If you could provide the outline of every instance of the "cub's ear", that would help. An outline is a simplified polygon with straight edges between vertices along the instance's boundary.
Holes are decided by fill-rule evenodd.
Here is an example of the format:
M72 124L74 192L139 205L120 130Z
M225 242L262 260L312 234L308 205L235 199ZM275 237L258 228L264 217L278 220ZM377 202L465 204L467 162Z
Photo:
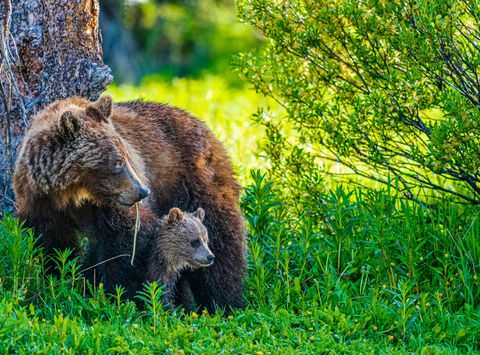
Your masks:
M198 208L194 213L195 217L196 217L201 221L203 221L205 216L205 212L203 208Z
M74 140L77 136L79 132L83 125L83 120L76 114L70 111L65 111L61 116L59 126L60 135L67 140Z
M178 208L172 208L169 212L168 218L168 222L171 223L173 223L182 219L183 217L183 212Z
M104 95L99 98L96 102L92 104L92 107L96 109L105 119L108 119L112 114L113 101L110 95Z

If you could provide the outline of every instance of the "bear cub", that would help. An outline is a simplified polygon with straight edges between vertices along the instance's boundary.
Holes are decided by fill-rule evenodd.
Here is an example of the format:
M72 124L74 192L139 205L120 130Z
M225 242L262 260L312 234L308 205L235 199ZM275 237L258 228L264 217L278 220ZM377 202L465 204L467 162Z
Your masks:
M194 213L187 213L182 211L178 208L172 208L169 212L169 214L161 219L159 231L155 238L153 249L147 273L147 281L157 281L164 286L163 292L164 292L163 302L165 306L171 307L177 284L181 271L188 269L192 270L205 267L212 265L215 257L208 246L208 233L206 228L202 222L205 216L205 212L202 208L198 208ZM185 285L183 285L182 293L187 299L192 292L185 289ZM189 299L188 303L193 303L193 299Z
M137 238L136 252L133 265L131 265L131 254L133 250L133 233L135 216L134 209L122 210L123 214L119 216L108 209L104 210L98 221L94 221L100 230L101 237L92 238L85 264L87 267L85 275L93 285L97 286L101 281L107 293L114 294L117 286L122 286L125 291L124 296L128 299L135 299L136 293L142 289L144 283L156 281L163 286L164 295L162 300L166 307L171 309L177 286L177 281L182 271L186 269L194 270L212 265L215 257L208 246L208 236L206 227L202 223L206 214L203 209L199 208L193 213L184 212L178 208L172 208L166 216L158 219L148 208L141 206L139 210L141 223ZM187 283L181 283L180 287L181 299L187 307L195 304L193 294Z

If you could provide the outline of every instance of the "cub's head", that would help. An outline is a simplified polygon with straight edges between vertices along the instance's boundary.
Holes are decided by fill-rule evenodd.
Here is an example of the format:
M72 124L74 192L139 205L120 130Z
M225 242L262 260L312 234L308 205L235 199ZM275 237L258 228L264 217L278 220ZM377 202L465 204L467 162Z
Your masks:
M141 180L132 165L138 165L132 158L132 149L115 130L111 120L113 102L109 96L103 96L96 102L92 103L80 98L71 98L53 103L37 114L27 132L18 155L13 178L14 189L20 206L34 196L49 197L59 208L81 204L87 201L98 205L128 207L149 195L149 190Z
M158 252L162 254L170 269L180 269L184 267L196 268L207 267L213 264L215 257L208 246L208 235L207 230L203 224L205 213L203 209L199 208L193 213L186 213L177 208L172 208L166 218L166 223L159 239Z

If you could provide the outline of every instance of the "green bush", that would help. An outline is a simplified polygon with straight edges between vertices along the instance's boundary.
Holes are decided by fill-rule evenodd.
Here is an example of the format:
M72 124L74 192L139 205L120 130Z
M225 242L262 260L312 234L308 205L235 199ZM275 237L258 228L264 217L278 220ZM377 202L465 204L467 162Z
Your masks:
M279 177L297 176L291 162L311 162L318 169L326 160L340 163L347 168L341 173L351 173L387 184L390 177L398 179L400 190L409 198L441 193L448 193L474 204L480 203L480 111L479 49L478 45L480 10L477 2L467 0L415 1L321 1L307 0L283 2L259 0L238 0L237 5L241 20L262 31L268 40L267 48L257 53L243 53L235 61L243 78L251 82L256 90L279 101L288 112L287 122L270 117L267 113L257 115L256 120L270 130L266 150ZM287 135L283 131L285 125L289 130Z

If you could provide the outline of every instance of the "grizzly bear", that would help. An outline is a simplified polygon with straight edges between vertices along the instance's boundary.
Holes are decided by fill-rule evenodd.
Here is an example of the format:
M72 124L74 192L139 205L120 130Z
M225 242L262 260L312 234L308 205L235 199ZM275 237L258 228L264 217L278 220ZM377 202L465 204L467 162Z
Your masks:
M208 246L208 232L202 223L205 213L203 209L199 208L193 213L184 212L177 208L172 208L169 214L160 219L153 215L147 207L139 206L140 226L137 237L135 255L131 258L134 243L133 232L135 221L135 211L131 209L123 210L121 214L113 213L108 209L99 215L98 225L100 229L96 229L102 234L90 237L91 251L84 263L85 267L85 275L93 285L97 286L102 283L105 291L110 294L114 294L117 286L122 286L126 298L135 300L135 294L142 289L144 283L156 281L164 287L162 301L168 309L173 306L177 280L184 269L195 269L211 266L215 258ZM185 299L186 307L189 311L196 300ZM191 295L191 290L185 290L186 296Z
M100 223L105 216L118 220L118 226L127 228L134 216L124 211L140 200L158 218L167 214L173 206L190 212L202 206L206 213L204 224L208 231L211 250L217 258L212 267L182 272L179 282L190 289L197 304L213 312L217 308L243 307L242 285L245 268L246 243L243 219L239 210L239 187L234 178L232 168L225 150L206 125L190 114L180 109L161 104L136 101L114 105L110 97L104 95L95 104L80 98L71 98L53 103L34 116L17 157L13 180L19 217L41 234L40 242L49 253L55 248L62 249L68 248L79 250L78 232L98 241L108 226ZM89 249L100 258L107 254L109 246L103 243ZM177 293L177 300L182 301L182 295Z

